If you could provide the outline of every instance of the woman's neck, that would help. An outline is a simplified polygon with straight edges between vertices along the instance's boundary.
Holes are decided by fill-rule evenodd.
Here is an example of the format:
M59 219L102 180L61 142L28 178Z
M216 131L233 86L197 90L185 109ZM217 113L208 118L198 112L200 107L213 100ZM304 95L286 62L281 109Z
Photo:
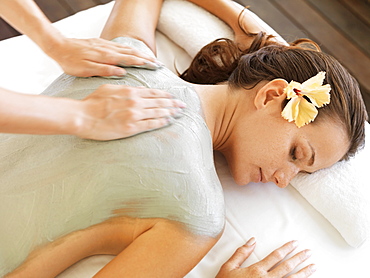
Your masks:
M206 123L212 135L213 149L221 151L227 148L230 143L229 140L234 126L243 109L245 111L247 105L245 94L241 94L238 92L230 92L230 89L226 83L221 85L198 85L194 87L200 99L205 118Z

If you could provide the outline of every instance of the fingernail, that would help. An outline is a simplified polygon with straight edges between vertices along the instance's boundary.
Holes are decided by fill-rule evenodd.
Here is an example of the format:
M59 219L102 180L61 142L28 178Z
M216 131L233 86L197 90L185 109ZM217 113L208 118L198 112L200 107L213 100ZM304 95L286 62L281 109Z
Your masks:
M162 67L163 66L154 62L144 62L144 64L140 65L131 65L124 63L126 62L122 62L118 64L118 65L122 67L137 68L143 68L147 69L154 70L158 69Z
M117 69L114 70L114 74L112 75L117 76L122 76L126 75L126 71L122 69L117 68Z
M175 120L173 119L175 118L169 117L166 118L167 122L167 125L169 125L173 123L174 123Z
M100 76L107 79L121 79L125 76L124 75L120 76L115 75L113 76Z
M245 245L250 246L251 246L255 245L256 241L254 237L253 237L247 241Z
M316 265L312 264L314 265L310 265L310 269L311 273L312 273L316 272L317 268Z
M298 247L299 244L297 240L292 241L291 243L294 248Z
M144 67L146 67L146 68L155 70L161 68L159 67L163 67L159 64L154 62L145 62Z
M164 64L158 60L156 60L155 63L156 64L161 67L165 65Z
M128 67L138 68L142 68L152 70L156 70L160 68L162 66L155 64L157 63L151 62L145 62L144 64L140 65L132 65Z
M177 119L183 116L184 114L183 115L183 110L179 108L175 108L175 112L173 116L173 118Z
M180 108L186 108L187 105L185 105L187 104L179 100L178 105Z
M311 250L307 250L305 253L307 259L308 258L312 256L312 251Z

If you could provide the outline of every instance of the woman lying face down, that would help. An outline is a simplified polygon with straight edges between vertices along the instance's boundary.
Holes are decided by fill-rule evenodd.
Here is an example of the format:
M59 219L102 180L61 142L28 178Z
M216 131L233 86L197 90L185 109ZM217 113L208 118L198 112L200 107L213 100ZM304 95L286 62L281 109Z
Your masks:
M213 165L212 148L223 153L227 159L234 178L239 185L254 181L271 181L284 188L298 172L312 172L326 167L353 154L364 140L364 123L366 114L356 82L336 61L322 53L297 47L259 45L256 49L250 48L250 53L222 61L235 65L228 78L214 82L228 81L224 84L199 86L185 82L164 68L154 71L142 69L129 69L126 77L113 81L97 77L86 80L63 75L45 93L80 99L104 83L151 87L168 91L187 104L182 117L166 128L126 139L102 143L65 136L47 137L17 136L4 139L2 147L6 158L12 153L13 172L4 173L1 179L2 189L0 204L11 204L10 209L0 210L2 219L11 219L6 227L9 232L0 237L1 245L6 247L7 271L13 270L21 253L26 261L8 277L53 277L80 259L97 254L117 254L95 277L149 277L182 277L194 267L216 242L222 231L224 214L222 191ZM115 7L102 36L109 39L122 36L130 38L118 38L119 42L133 46L141 51L149 51L142 41L153 48L155 25L160 8L142 0L141 9L135 9L138 1L116 1ZM303 251L287 262L298 265L306 259ZM272 277L284 277L287 273L283 262ZM280 248L281 254L287 254L294 250L294 242ZM301 271L302 277L309 277L311 270L307 267ZM281 261L275 254L268 261L277 263ZM220 277L236 277L223 271ZM138 22L134 18L146 19ZM227 44L225 50L233 48ZM218 68L210 67L213 72Z

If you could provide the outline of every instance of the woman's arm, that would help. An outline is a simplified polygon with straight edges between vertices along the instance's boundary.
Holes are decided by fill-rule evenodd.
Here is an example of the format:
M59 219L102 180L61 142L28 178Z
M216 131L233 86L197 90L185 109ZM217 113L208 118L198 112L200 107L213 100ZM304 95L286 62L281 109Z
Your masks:
M230 26L234 32L235 38L235 42L240 45L242 49L249 47L253 40L253 38L246 35L246 31L250 33L258 33L262 31L268 33L268 31L262 26L253 18L247 13L242 13L243 9L240 5L231 0L187 0L203 8L216 16Z
M68 134L90 139L101 140L111 140L130 136L148 130L162 127L169 124L169 116L178 113L178 107L185 107L181 101L173 99L169 93L157 90L114 85L103 85L82 101L64 98L58 98L39 95L28 95L13 92L0 88L0 133L47 134Z
M55 277L73 264L87 257L100 254L117 255L114 259L99 271L94 277L167 277L171 278L182 277L194 267L216 242L215 238L196 236L184 230L183 225L175 222L157 218L145 219L118 217L90 227L86 229L74 232L52 242L31 253L27 259L17 269L5 276L7 278L20 278L35 277L44 278Z
M49 56L59 63L65 72L72 75L81 76L92 76L97 75L101 76L122 75L125 73L124 69L114 66L122 63L136 65L142 65L148 62L155 62L154 58L147 55L135 52L133 53L131 48L122 46L112 42L100 39L73 39L64 37L51 23L33 0L0 0L0 15L19 31L29 37Z
M128 0L124 1L120 0L116 0L113 9L102 32L101 37L108 40L121 36L131 37L143 41L155 54L155 32L161 9L163 0Z
M204 236L196 236L185 230L181 224L165 220L160 220L151 228L142 233L135 238L133 242L99 272L94 278L113 277L146 277L177 278L184 277L205 255L211 248L216 243L217 239Z

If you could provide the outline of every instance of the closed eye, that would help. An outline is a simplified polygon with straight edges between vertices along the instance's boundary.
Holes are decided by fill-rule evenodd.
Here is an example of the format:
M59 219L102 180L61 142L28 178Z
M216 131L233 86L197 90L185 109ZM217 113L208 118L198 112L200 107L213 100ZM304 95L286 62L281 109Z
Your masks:
M313 174L313 172L304 171L300 171L300 173L307 174Z

